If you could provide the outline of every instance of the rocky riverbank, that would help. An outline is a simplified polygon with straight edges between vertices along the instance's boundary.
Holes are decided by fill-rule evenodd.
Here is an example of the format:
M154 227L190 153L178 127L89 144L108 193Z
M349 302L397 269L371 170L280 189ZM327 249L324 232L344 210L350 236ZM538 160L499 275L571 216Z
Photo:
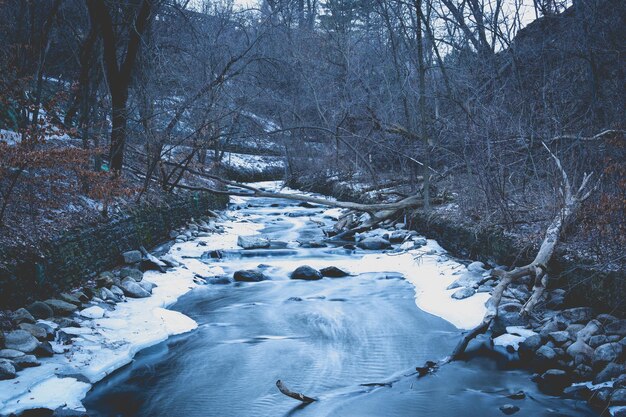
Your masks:
M3 313L0 335L0 415L18 414L25 410L44 408L66 415L71 414L83 415L81 400L94 383L130 361L136 352L173 335L186 332L196 327L195 322L182 314L163 309L196 285L207 283L203 277L218 275L222 271L197 262L182 263L179 256L162 248L160 257L138 250L123 252L124 265L110 271L103 272L82 286L50 298L35 301L24 307ZM224 227L216 223L214 217L190 221L185 227L171 231L171 237L180 242L194 242L198 237L218 241L225 233Z

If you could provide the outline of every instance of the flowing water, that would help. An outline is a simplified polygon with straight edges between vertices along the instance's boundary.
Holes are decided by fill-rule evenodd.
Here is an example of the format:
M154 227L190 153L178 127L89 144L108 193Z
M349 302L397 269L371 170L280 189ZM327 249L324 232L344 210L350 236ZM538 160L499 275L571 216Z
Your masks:
M289 280L289 273L299 265L332 265L350 270L350 265L360 262L363 252L334 247L309 249L278 244L264 250L228 251L222 259L201 258L206 263L218 263L227 273L260 266L272 280L258 283L240 283L202 286L186 294L172 307L197 321L199 329L173 338L140 352L133 362L95 385L84 402L90 416L375 416L500 416L499 406L510 403L520 407L519 416L596 416L583 402L547 396L537 391L528 371L516 368L502 357L491 355L478 355L467 361L449 364L433 375L418 379L411 371L426 360L443 358L457 342L460 331L444 320L416 308L414 287L393 271L314 281ZM243 219L265 225L261 233L279 241L304 241L322 238L320 223L331 224L319 208L305 208L291 202L266 199L254 199L237 214ZM307 407L279 393L274 384L280 378L292 389L321 399ZM505 397L521 389L528 395L522 400L512 400ZM394 380L392 386L360 385L384 382Z

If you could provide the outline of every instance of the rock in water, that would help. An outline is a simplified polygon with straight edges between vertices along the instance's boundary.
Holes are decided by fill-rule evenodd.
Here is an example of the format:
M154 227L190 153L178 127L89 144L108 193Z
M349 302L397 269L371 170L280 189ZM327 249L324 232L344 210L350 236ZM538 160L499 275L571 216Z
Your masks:
M137 283L130 280L126 280L121 283L121 287L124 293L127 297L136 298L146 298L150 296L150 293L148 292Z
M25 309L33 316L38 319L47 319L53 316L54 313L50 306L43 302L39 301L35 301Z
M255 236L238 236L237 245L245 249L255 249L270 248L270 241L266 238Z
M17 330L5 333L5 348L10 349L17 350L22 352L29 353L35 350L38 344L37 339L28 332L24 330Z
M270 279L260 271L252 270L241 270L234 273L234 280L240 282L258 282Z
M357 247L366 250L380 250L389 248L391 245L389 241L384 239L380 237L369 237L362 240L357 243Z
M322 275L326 277L337 278L344 277L349 275L349 273L339 268L334 266L329 266L331 267L322 268L320 271Z
M8 360L6 359L0 359L0 380L12 379L16 377L16 372L15 368L12 363Z
M123 253L122 255L126 264L134 264L141 261L142 257L142 253L138 250L131 250L133 251L128 251Z
M312 280L317 280L322 279L322 273L319 271L309 266L305 265L299 267L290 274L291 279Z
M49 299L44 302L53 310L54 314L61 316L66 316L71 314L77 310L77 306L61 300L53 299Z
M510 415L514 414L520 410L520 408L514 405L510 404L505 404L499 408L502 413L506 415Z

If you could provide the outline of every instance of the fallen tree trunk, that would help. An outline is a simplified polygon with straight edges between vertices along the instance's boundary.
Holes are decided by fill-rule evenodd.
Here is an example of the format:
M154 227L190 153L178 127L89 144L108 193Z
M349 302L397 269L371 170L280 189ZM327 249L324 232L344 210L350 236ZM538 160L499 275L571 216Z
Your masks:
M470 341L479 335L488 331L491 325L498 314L498 309L504 293L510 284L523 277L530 276L534 278L533 292L528 300L521 309L520 314L527 315L531 313L541 298L549 282L549 277L547 273L547 265L553 255L564 225L575 215L583 201L587 199L598 185L589 188L589 181L594 173L584 175L580 186L574 193L566 172L563 168L559 159L550 151L548 147L544 144L555 163L562 177L562 187L563 203L561 208L546 230L544 238L537 254L530 264L516 268L507 272L499 270L494 270L492 276L501 279L486 304L487 311L481 323L466 333L449 356L440 361L438 366L458 359L465 351Z

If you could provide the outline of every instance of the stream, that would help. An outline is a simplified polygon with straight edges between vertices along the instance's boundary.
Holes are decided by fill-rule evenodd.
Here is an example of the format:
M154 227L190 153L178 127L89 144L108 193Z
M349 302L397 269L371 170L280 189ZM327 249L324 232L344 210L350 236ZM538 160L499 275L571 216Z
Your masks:
M320 224L331 225L332 221L321 207L306 208L293 201L253 198L227 212L239 221L257 225L261 234L275 241L269 249L224 251L222 259L211 259L209 246L185 256L198 257L204 263L220 265L230 277L236 270L259 268L272 280L255 283L210 284L198 287L184 295L170 308L189 316L199 324L196 330L170 339L139 352L133 361L96 384L83 402L90 416L382 416L504 416L498 408L508 403L520 407L519 416L597 416L584 402L552 397L541 393L530 379L531 373L498 353L477 354L467 361L451 363L432 375L419 379L413 374L415 366L447 355L457 342L460 332L454 325L417 307L415 287L389 264L390 271L381 272L381 263L371 267L364 256L374 251L351 250L340 247L305 248L288 242L317 240L323 237ZM316 281L289 280L289 273L302 264L318 268L333 266L358 273L342 278L326 278ZM274 385L277 379L283 380L289 388L320 399L306 406L281 394ZM506 396L521 390L526 393L526 399L514 400ZM391 386L365 386L359 385L384 382L391 379L395 381Z

